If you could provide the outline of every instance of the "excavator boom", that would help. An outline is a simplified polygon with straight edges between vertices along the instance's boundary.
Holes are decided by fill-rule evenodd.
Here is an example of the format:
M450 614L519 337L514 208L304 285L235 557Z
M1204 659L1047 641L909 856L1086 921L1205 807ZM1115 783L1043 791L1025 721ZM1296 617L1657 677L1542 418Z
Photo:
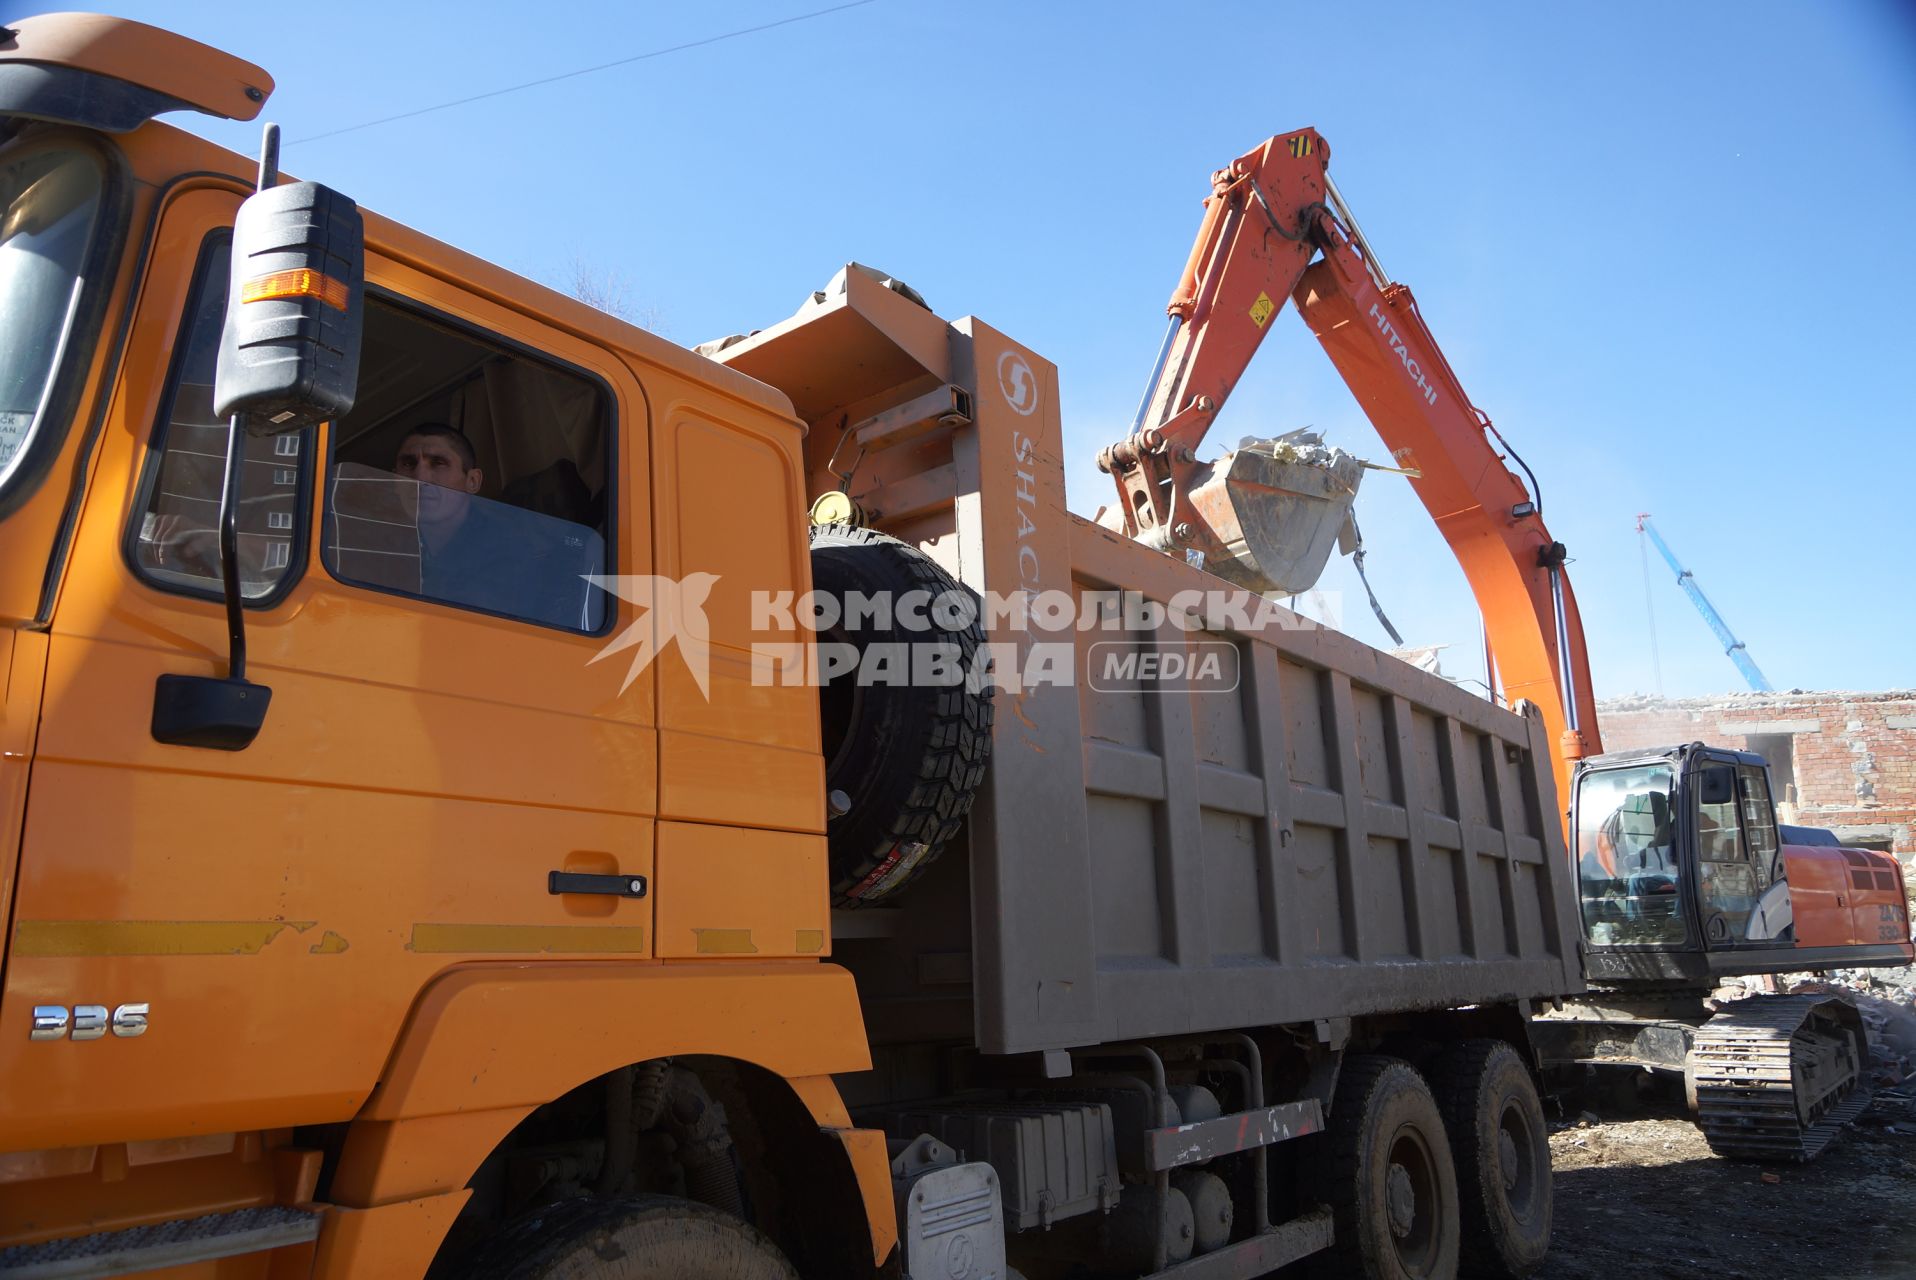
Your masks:
M1565 551L1544 526L1538 492L1513 473L1492 441L1496 429L1469 399L1422 318L1410 290L1385 276L1328 176L1329 145L1312 129L1276 136L1214 175L1198 237L1168 308L1171 327L1131 436L1103 450L1099 464L1114 476L1121 499L1120 518L1127 533L1170 551L1199 556L1236 581L1283 590L1277 575L1258 572L1258 498L1227 491L1243 468L1196 462L1195 450L1255 354L1285 298L1291 298L1414 488L1456 557L1479 604L1503 699L1538 702L1557 747L1558 794L1567 800L1575 761L1601 750L1581 622L1564 567Z
M1295 553L1315 500L1319 526L1348 512L1359 471L1294 465L1282 437L1200 463L1195 452L1289 297L1418 494L1463 569L1480 610L1502 698L1536 702L1557 745L1555 769L1565 810L1592 802L1634 840L1635 871L1578 858L1590 977L1621 981L1627 990L1532 1022L1533 1039L1557 1065L1603 1061L1616 1044L1661 1046L1654 1066L1681 1068L1710 1145L1724 1156L1810 1160L1868 1101L1860 1086L1867 1045L1855 1007L1835 996L1756 996L1708 1012L1698 991L1659 986L1634 1013L1630 986L1644 977L1679 982L1806 960L1826 950L1857 964L1904 963L1909 953L1900 893L1884 890L1880 941L1839 920L1827 949L1804 943L1829 931L1820 896L1856 898L1853 875L1876 876L1863 851L1839 850L1842 860L1780 846L1760 759L1701 747L1676 749L1718 763L1699 772L1656 761L1677 798L1664 811L1691 814L1658 843L1659 824L1627 806L1655 791L1636 778L1619 798L1620 761L1607 757L1582 775L1591 792L1575 791L1577 762L1601 752L1581 620L1565 571L1566 551L1544 526L1539 489L1506 466L1506 454L1523 465L1464 391L1406 287L1385 274L1330 178L1325 140L1311 129L1274 137L1214 175L1198 237L1168 308L1171 326L1131 435L1099 454L1122 499L1112 519L1131 536L1260 590L1298 590L1322 569L1323 556ZM1659 917L1675 927L1649 939L1605 941L1611 911L1634 928ZM1769 913L1789 919L1793 880L1803 896L1802 930L1778 944ZM1767 888L1780 865L1785 896L1757 912L1749 885ZM1686 893L1700 898L1699 937L1677 911ZM1709 875L1698 863L1706 816L1715 824ZM1839 892L1818 895L1818 876L1833 872Z

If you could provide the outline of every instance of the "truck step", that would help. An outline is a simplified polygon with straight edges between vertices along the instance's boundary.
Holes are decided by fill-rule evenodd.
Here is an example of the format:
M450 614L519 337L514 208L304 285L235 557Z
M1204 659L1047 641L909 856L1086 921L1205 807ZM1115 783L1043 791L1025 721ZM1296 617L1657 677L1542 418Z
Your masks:
M280 1205L246 1209L0 1250L0 1276L8 1280L75 1280L117 1276L253 1253L314 1240L319 1233L320 1213Z

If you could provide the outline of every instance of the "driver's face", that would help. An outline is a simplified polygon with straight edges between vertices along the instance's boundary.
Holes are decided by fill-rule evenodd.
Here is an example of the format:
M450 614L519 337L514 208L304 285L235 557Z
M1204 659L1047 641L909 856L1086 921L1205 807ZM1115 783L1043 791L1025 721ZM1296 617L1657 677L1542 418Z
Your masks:
M481 485L482 473L479 469L465 467L457 449L450 440L436 436L410 436L403 443L395 461L394 470L400 476L423 484L468 493L476 493Z

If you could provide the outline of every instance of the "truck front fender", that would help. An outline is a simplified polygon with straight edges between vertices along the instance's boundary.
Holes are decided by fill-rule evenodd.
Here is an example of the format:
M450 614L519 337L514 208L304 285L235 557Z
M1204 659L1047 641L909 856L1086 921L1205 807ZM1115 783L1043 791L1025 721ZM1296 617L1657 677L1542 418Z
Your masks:
M786 1080L822 1129L846 1129L850 1123L829 1076L869 1068L870 1058L853 980L843 968L814 962L693 964L556 962L464 965L445 972L425 988L406 1021L380 1082L353 1123L330 1190L333 1203L360 1209L437 1195L464 1187L485 1157L535 1108L621 1066L663 1057L710 1054L752 1063Z

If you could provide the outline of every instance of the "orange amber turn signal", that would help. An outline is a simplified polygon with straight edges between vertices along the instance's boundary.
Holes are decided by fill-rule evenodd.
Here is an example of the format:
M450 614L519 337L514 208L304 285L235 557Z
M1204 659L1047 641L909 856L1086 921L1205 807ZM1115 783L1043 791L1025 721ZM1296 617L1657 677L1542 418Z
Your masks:
M348 289L346 283L309 269L294 269L267 274L243 282L241 288L241 303L310 297L343 312L347 305Z

